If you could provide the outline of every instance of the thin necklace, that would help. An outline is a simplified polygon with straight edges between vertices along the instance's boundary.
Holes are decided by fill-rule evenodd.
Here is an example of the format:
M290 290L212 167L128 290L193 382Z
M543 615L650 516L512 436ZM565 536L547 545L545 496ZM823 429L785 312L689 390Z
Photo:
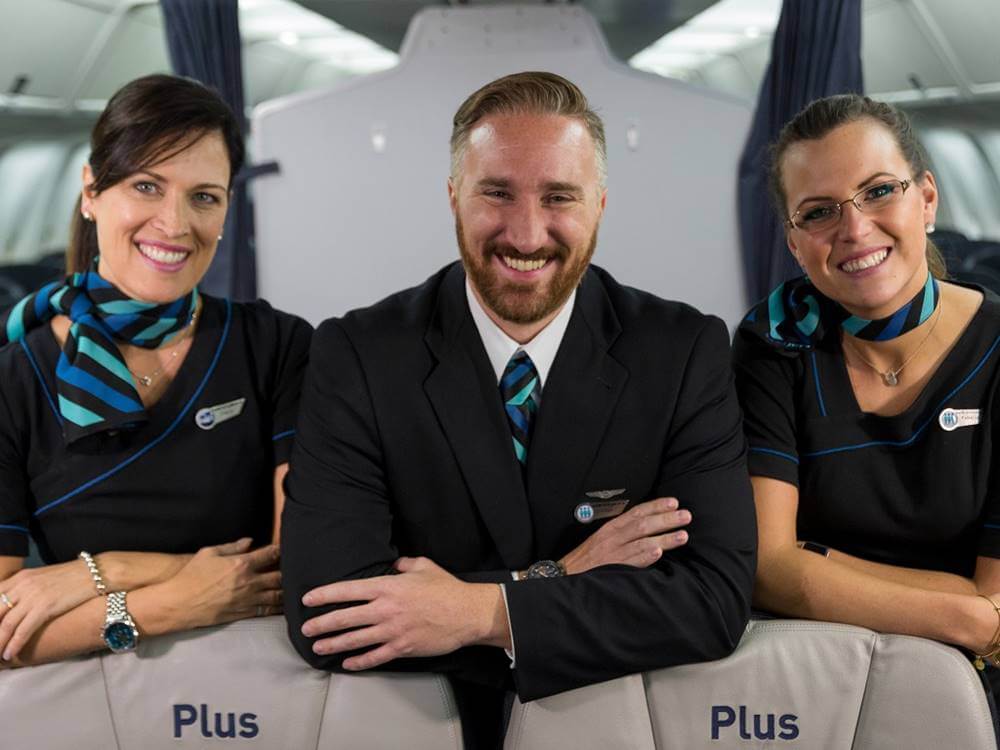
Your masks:
M885 385L891 387L898 385L899 381L898 376L903 369L916 355L931 336L942 314L943 300L940 300L938 306L937 314L927 333L921 341L897 368L883 371L863 355L849 335L844 335L844 340L861 360L880 375Z
M155 381L165 370L178 357L179 351L177 347L181 342L177 342L172 350L170 358L164 363L153 371L145 375L140 375L130 368L128 368L130 372L139 384L147 388L151 386ZM197 315L197 311L193 312L185 330L190 329L196 321Z

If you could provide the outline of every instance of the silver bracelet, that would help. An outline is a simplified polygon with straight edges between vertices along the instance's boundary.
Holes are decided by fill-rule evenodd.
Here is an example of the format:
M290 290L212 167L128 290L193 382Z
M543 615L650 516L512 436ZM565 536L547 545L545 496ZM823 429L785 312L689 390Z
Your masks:
M100 573L97 565L92 556L87 551L81 551L78 556L84 561L94 581L97 592L100 597L106 594L107 587Z

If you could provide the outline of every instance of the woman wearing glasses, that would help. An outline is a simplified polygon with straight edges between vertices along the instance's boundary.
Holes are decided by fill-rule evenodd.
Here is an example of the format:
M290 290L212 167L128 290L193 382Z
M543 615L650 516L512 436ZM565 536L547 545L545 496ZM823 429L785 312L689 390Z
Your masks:
M784 219L788 247L806 274L777 288L750 312L739 328L734 345L737 384L744 410L760 535L756 606L785 615L840 622L937 639L995 659L1000 646L1000 485L992 466L994 430L1000 422L1000 301L981 290L945 281L944 262L927 236L934 228L937 188L905 115L892 107L855 94L814 101L784 128L773 150L772 183L774 197Z

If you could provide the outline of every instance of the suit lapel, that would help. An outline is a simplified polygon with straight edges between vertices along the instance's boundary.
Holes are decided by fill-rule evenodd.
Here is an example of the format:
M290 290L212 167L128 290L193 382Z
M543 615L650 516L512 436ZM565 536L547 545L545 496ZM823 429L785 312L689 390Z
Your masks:
M589 269L578 291L576 305L543 389L541 407L533 430L528 460L528 482L530 507L542 508L554 498L581 495L583 486L628 377L628 371L607 353L609 348L622 330L602 285L594 272Z
M492 369L468 308L464 290L465 276L460 264L456 263L442 283L437 306L425 339L437 363L425 382L424 388L454 453L466 483L505 564L515 570L529 562L533 544L531 523L520 467L513 453L509 432Z

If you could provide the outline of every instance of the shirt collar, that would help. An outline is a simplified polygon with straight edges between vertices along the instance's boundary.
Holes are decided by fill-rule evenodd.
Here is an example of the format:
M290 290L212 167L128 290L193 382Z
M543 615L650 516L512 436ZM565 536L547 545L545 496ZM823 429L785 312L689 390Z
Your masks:
M534 363L543 388L571 317L576 295L575 289L552 321L530 341L522 346L507 335L485 312L472 290L468 278L466 278L466 295L472 316L499 384L508 361L519 349L523 349Z

